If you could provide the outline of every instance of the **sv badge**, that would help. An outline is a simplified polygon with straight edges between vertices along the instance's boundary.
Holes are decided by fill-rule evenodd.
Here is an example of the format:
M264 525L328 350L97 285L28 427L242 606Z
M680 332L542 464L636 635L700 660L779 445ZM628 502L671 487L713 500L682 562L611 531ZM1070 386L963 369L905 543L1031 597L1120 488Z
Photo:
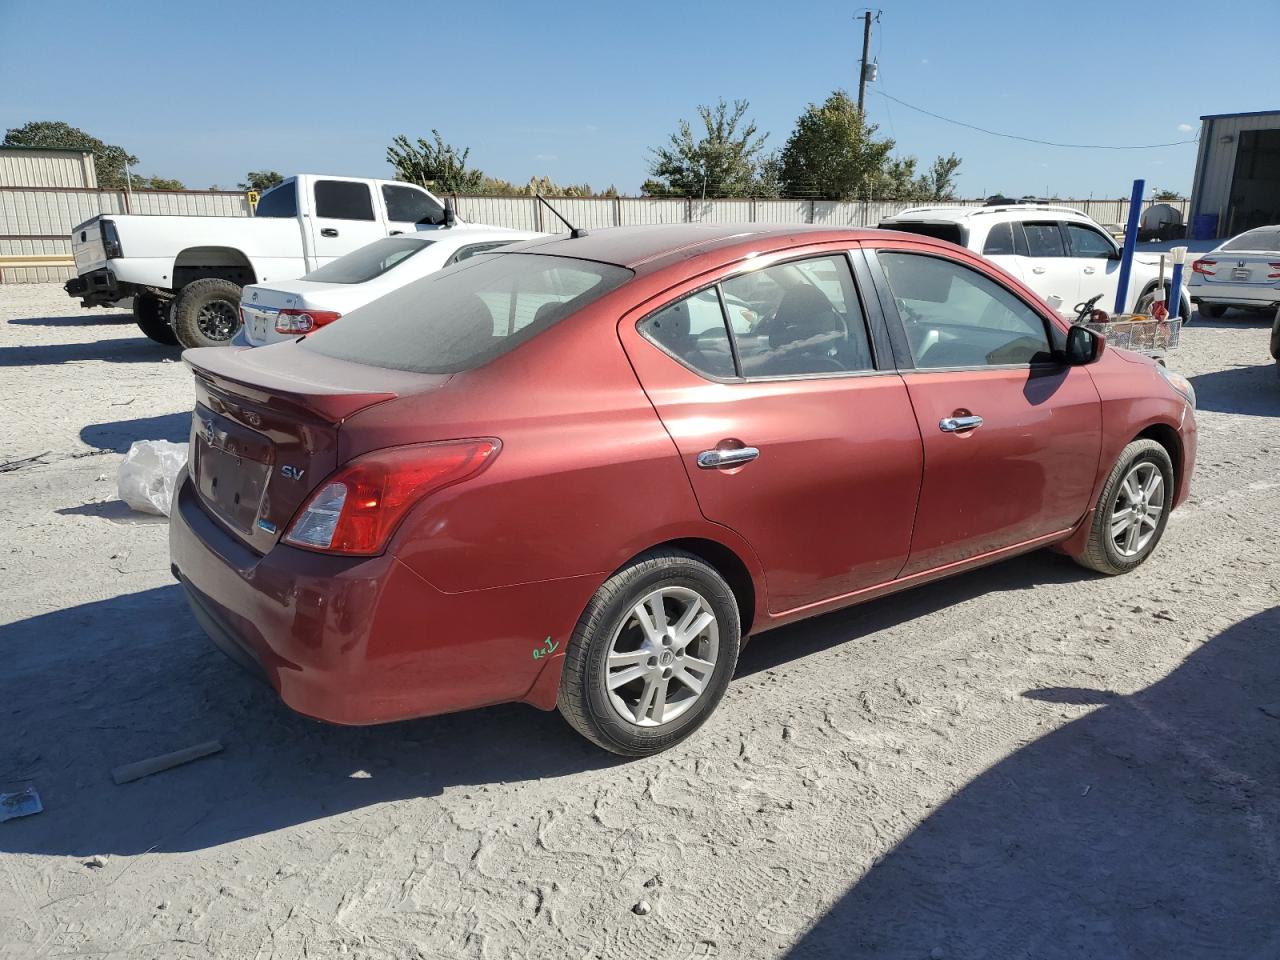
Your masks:
M289 465L282 465L280 469L281 475L288 479L295 481L301 481L305 471L303 469Z

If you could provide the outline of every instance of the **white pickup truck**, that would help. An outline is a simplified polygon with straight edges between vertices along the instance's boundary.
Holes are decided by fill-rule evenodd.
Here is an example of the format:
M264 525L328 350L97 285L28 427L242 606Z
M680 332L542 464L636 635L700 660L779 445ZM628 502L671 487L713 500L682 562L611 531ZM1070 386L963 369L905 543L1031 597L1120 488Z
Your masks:
M85 307L111 304L131 298L138 327L154 341L190 347L227 344L241 323L238 309L241 286L296 278L381 237L417 231L447 229L456 222L452 209L421 187L402 182L334 176L297 175L262 194L253 217L99 215L74 228L71 237L77 275L64 288Z

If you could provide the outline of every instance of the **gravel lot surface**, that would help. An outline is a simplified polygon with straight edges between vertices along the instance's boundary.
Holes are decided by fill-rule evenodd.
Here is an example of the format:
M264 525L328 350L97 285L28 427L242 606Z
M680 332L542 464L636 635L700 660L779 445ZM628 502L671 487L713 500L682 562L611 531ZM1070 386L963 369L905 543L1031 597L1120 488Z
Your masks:
M1104 579L1044 552L760 637L747 648L728 697L701 735L663 756L623 763L582 742L557 716L517 705L370 729L326 727L295 716L213 649L190 617L168 570L165 520L133 514L115 498L115 469L134 438L186 439L192 388L177 353L141 338L126 313L81 310L55 286L0 287L0 463L40 457L0 473L0 790L36 785L45 812L0 824L0 957L690 958L1277 958L1280 948L1280 393L1261 320L1235 315L1190 326L1172 365L1193 378L1201 400L1201 453L1191 502L1175 514L1155 558L1130 577ZM113 766L216 738L223 753L119 787L110 780Z

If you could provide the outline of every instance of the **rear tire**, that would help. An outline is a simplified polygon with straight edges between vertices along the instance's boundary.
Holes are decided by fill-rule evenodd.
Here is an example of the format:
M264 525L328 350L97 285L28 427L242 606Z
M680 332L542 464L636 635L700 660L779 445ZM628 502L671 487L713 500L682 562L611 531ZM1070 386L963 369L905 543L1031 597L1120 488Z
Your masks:
M1202 317L1210 319L1217 319L1223 317L1228 308L1224 305L1218 304L1212 304L1201 302L1198 306L1199 312Z
M239 306L241 287L233 282L216 278L203 278L187 284L180 292L174 304L173 328L179 342L186 348L224 346L228 344L240 326Z
M616 754L637 757L657 753L691 736L706 720L722 698L735 670L740 646L740 618L734 594L719 573L698 558L679 550L655 550L641 556L605 581L587 606L568 643L558 698L559 711L578 732L602 748Z
M1094 510L1089 538L1082 553L1073 557L1080 565L1108 575L1117 575L1129 572L1147 559L1161 539L1166 526L1173 499L1175 481L1171 459L1164 447L1154 440L1140 438L1125 446L1103 486Z
M134 297L132 309L137 326L150 339L158 343L171 346L178 344L178 339L168 321L170 302L154 294L146 293Z

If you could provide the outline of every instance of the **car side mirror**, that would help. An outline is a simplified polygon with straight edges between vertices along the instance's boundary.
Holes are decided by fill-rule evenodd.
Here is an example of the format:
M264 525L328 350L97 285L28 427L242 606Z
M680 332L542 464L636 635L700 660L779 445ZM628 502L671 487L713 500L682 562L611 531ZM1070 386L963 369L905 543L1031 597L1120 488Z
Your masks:
M1101 357L1105 349L1105 337L1086 327L1078 324L1070 327L1067 334L1065 352L1065 359L1068 364L1074 366L1092 364Z

